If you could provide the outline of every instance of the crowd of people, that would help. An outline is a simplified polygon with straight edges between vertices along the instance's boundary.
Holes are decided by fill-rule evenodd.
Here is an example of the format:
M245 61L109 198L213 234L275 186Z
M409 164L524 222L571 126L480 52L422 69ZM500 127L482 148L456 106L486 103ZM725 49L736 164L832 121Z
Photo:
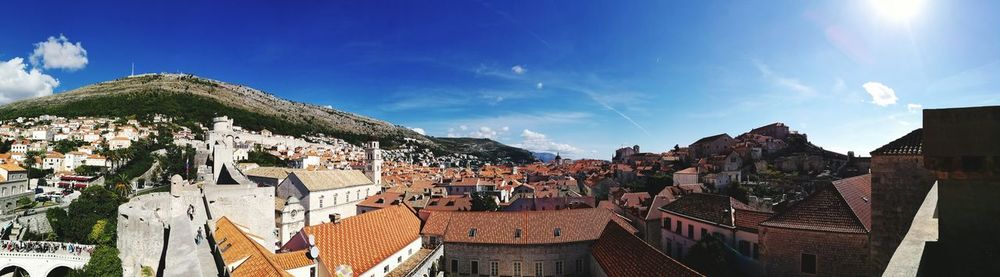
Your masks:
M94 246L69 243L50 242L38 241L2 241L0 244L2 247L0 251L29 253L55 253L61 251L68 252L72 254L79 255L83 254L90 255L94 250Z

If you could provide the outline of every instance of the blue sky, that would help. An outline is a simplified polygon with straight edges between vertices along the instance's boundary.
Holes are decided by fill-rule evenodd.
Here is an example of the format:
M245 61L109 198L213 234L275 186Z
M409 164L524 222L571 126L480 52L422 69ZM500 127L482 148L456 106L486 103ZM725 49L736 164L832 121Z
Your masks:
M255 87L288 99L324 105L420 129L433 136L481 136L538 151L562 152L564 156L608 158L618 146L638 144L646 151L658 152L724 131L735 135L778 120L807 135L817 144L836 151L865 153L921 125L919 109L1000 104L1000 17L995 17L1000 1L894 0L919 2L917 11L904 18L891 16L909 5L880 9L869 0L823 1L414 1L296 1L294 5L229 3L153 3L57 1L5 1L0 26L0 97L4 101L55 93L127 75L133 61L137 72L182 72Z

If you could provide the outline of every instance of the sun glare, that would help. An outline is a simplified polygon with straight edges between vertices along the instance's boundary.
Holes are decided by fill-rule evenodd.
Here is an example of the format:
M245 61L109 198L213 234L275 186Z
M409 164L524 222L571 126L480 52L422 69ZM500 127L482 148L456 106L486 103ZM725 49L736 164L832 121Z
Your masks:
M877 12L883 17L893 21L908 22L919 13L924 4L924 0L869 0Z

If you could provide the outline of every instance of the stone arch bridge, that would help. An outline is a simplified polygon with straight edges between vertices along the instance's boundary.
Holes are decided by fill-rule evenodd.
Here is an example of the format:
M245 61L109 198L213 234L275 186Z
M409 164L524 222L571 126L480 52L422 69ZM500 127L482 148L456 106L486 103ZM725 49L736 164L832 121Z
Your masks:
M81 268L89 261L90 257L88 251L83 251L78 254L62 250L51 252L22 252L10 251L7 249L0 249L0 277L8 277L29 276L33 277L66 276L69 270ZM90 248L90 246L84 245L79 245L86 248Z

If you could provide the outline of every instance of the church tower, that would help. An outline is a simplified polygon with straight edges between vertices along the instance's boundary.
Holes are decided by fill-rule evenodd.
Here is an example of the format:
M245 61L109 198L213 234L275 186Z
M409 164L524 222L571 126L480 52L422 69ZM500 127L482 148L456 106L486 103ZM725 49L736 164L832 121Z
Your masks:
M366 146L366 174L372 181L376 185L381 185L382 161L381 151L379 148L379 141L371 141Z

